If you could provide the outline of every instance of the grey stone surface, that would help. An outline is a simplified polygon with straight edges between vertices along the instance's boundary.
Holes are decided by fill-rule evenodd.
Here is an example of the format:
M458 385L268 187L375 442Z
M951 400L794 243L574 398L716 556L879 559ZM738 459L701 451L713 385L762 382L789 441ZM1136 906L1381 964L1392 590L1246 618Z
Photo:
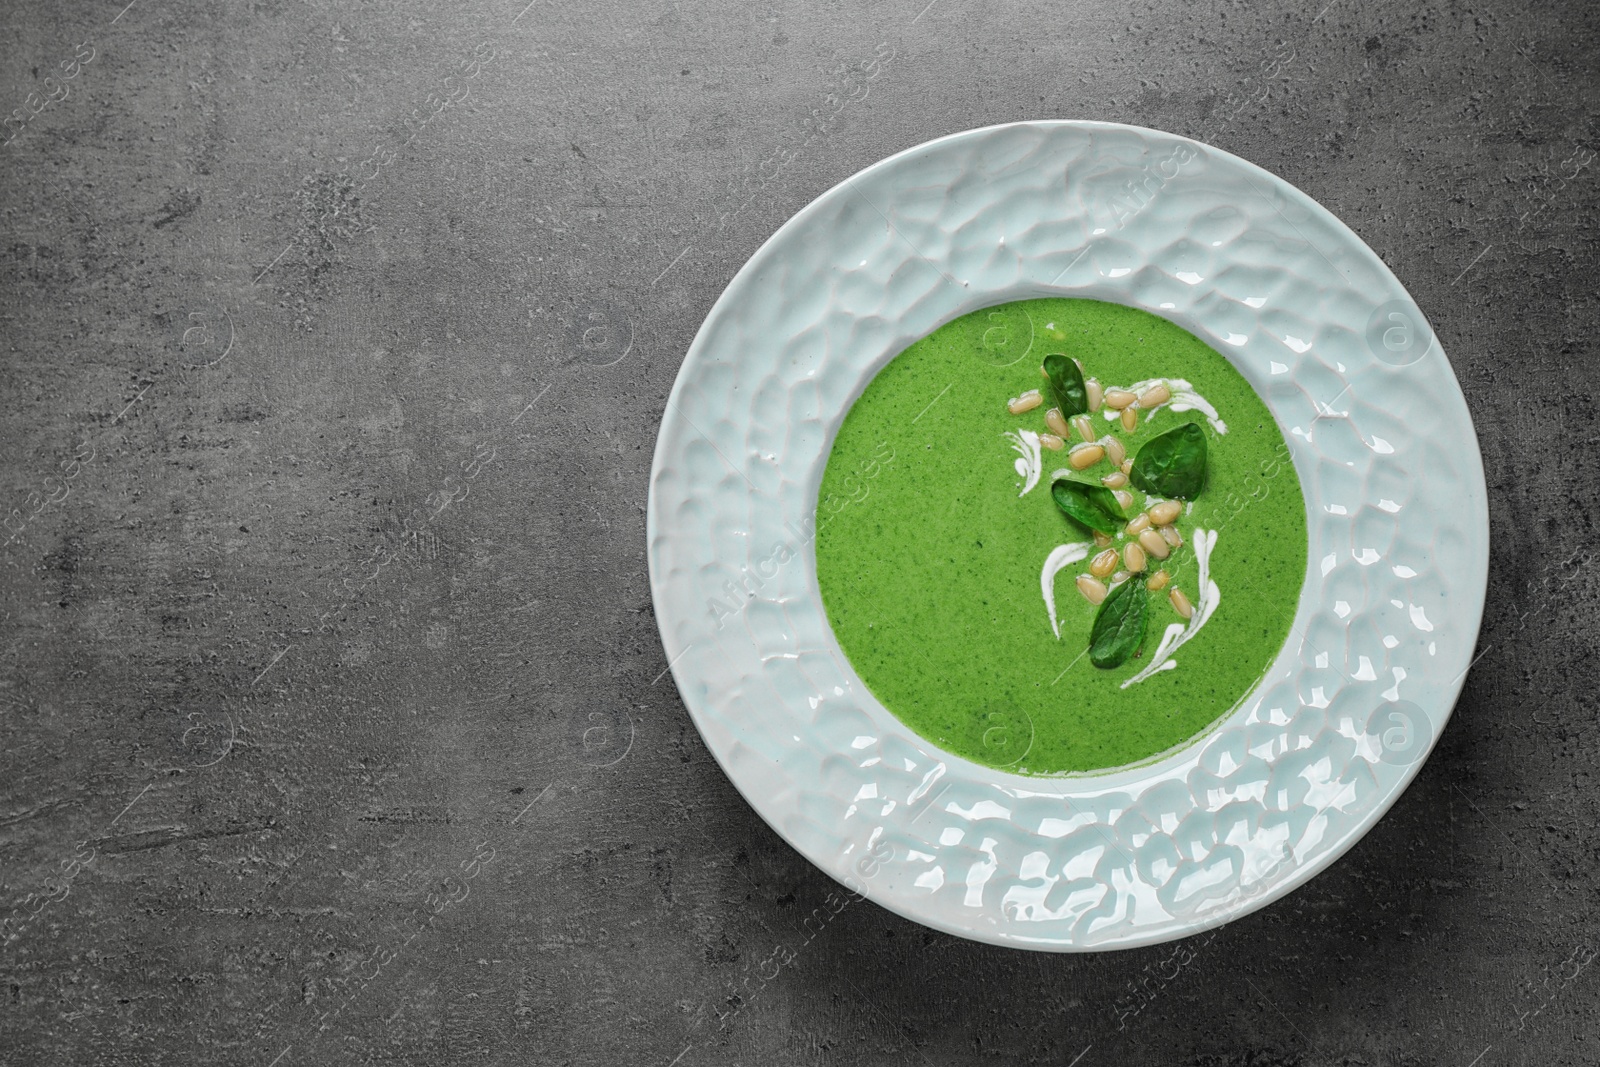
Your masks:
M73 2L0 11L0 111L14 115L0 153L0 564L0 1059L7 1063L976 1064L1571 1064L1600 1062L1597 890L1594 569L1596 124L1600 10L1585 4L1061 4L898 0L859 5L495 2ZM956 129L1037 116L1122 120L1204 138L1286 177L1341 215L1408 284L1452 356L1484 445L1496 545L1480 656L1440 748L1393 811L1341 862L1290 898L1188 945L1056 958L965 944L842 897L742 803L700 742L664 670L647 587L642 516L653 437L682 354L724 283L772 229L819 192L883 155ZM843 73L883 43L895 56L864 97Z

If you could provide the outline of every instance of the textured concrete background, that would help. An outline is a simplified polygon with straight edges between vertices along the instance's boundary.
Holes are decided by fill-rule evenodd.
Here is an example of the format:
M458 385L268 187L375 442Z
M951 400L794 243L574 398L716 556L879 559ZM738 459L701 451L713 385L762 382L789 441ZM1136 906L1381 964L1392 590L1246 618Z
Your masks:
M3 7L0 112L11 112L0 157L0 540L0 1059L13 1064L839 1064L1538 1065L1600 1062L1596 680L1594 248L1600 11L1588 3L1123 4L882 0L868 4L364 0L78 0ZM1338 865L1286 900L1188 945L1087 957L1027 955L938 936L837 890L747 809L701 744L668 677L651 611L642 532L648 465L666 394L703 315L746 256L799 206L871 161L951 130L1041 116L1113 119L1198 136L1281 174L1341 215L1407 283L1450 351L1484 445L1496 544L1481 654L1440 748L1390 815ZM894 54L861 99L859 63Z

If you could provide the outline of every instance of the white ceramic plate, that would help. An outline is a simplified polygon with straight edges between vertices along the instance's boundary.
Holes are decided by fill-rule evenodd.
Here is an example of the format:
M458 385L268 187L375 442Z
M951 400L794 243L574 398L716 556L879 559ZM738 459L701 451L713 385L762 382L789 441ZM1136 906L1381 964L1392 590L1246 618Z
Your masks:
M1349 848L1394 803L1443 729L1469 668L1484 602L1488 554L1486 493L1475 433L1449 363L1416 305L1376 255L1323 207L1273 175L1214 148L1156 131L1099 122L1035 122L945 136L878 163L822 195L782 227L735 276L692 343L669 400L654 459L647 523L652 592L666 653L684 701L709 747L745 798L793 847L850 888L926 926L986 942L1061 952L1139 946L1190 934L1252 911L1303 883ZM946 322L984 306L1043 296L1086 297L1138 306L1172 320L1228 357L1262 396L1288 439L1308 507L1309 567L1290 640L1257 689L1201 740L1148 765L1092 776L1037 779L989 769L945 753L906 728L867 691L837 645L821 604L810 535L828 451L848 407L887 360Z

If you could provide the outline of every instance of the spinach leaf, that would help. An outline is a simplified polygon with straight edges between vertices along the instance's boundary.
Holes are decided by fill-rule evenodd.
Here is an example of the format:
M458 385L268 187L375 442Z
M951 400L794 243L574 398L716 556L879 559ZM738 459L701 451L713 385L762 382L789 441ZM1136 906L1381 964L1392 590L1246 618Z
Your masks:
M1204 487L1207 464L1207 446L1204 432L1197 423L1187 423L1148 441L1138 452L1130 472L1130 480L1136 486L1150 493L1172 498L1193 499Z
M1078 414L1088 412L1087 394L1084 378L1076 363L1064 354L1053 353L1045 356L1043 363L1056 404L1064 418L1069 419Z
M1127 522L1129 517L1124 511L1114 491L1102 485L1076 483L1087 496L1089 500L1099 511L1119 524Z
M1058 478L1052 483L1051 494L1059 509L1071 519L1090 530L1109 535L1115 534L1126 518L1113 492L1103 486L1091 485L1066 478Z
M1118 667L1127 661L1141 645L1145 634L1148 600L1142 576L1134 575L1113 589L1101 604L1093 622L1090 635L1089 657L1094 666L1105 669Z

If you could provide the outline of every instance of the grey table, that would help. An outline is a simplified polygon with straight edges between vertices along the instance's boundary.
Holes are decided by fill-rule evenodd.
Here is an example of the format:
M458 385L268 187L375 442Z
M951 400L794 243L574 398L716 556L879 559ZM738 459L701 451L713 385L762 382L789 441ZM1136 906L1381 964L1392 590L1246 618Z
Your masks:
M1584 3L1066 4L885 0L870 5L533 1L74 0L4 7L0 404L0 1059L15 1064L851 1064L1538 1065L1600 1062L1596 681L1594 246L1600 9ZM1028 955L939 936L838 891L745 806L701 743L668 676L652 613L642 532L648 468L667 390L708 307L751 251L799 206L871 161L949 131L1040 116L1119 120L1199 137L1278 172L1341 215L1409 285L1451 354L1481 435L1496 542L1480 655L1439 749L1395 808L1346 858L1291 897L1190 944L1094 956ZM892 53L864 97L850 70Z

